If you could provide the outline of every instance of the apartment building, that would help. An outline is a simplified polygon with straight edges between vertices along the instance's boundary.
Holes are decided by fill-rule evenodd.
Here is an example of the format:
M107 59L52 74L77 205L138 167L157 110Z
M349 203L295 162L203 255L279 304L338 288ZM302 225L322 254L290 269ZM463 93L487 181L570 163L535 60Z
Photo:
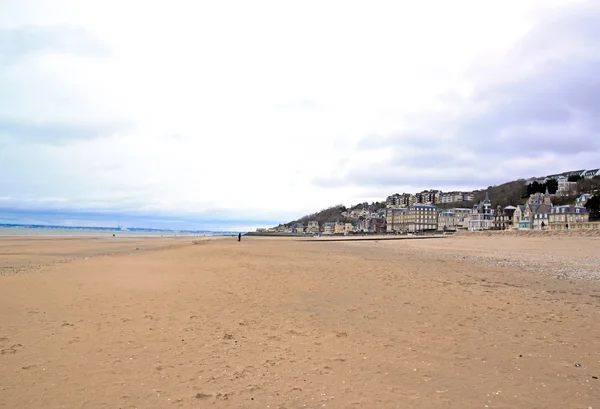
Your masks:
M437 222L438 214L436 206L425 204L416 204L408 208L407 219L407 228L409 232L417 232L437 230Z
M425 190L416 194L416 204L427 204L434 205L440 203L440 199L441 191L437 190Z
M443 231L456 231L455 214L453 209L446 209L440 211L438 215L438 230Z
M399 194L397 193L387 197L386 202L386 207L408 207L415 203L417 197L408 193Z
M391 208L387 209L386 216L386 231L389 233L402 233L408 231L407 224L407 216L409 209L407 208Z
M468 230L469 224L471 209L467 208L453 208L455 220L454 221L457 230Z
M568 181L568 177L562 176L561 176L557 179L558 183L558 188L556 194L560 196L564 196L571 195L576 193L577 183L578 182L572 182Z
M474 201L474 194L471 192L460 192L454 191L456 192L445 192L440 194L440 203L454 203L470 201Z
M574 228L578 225L589 222L589 215L586 208L582 206L570 205L565 205L563 206L557 206L550 209L548 220L548 224L551 230L567 230L570 228Z

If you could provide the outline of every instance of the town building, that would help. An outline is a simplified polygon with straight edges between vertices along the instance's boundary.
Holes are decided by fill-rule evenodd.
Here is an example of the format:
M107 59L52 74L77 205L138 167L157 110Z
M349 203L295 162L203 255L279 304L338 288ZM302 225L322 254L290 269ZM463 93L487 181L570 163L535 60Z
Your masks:
M506 206L503 210L499 205L494 213L493 220L493 230L508 230L512 228L513 224L513 217L515 212L517 208L513 206Z
M534 230L547 230L549 223L549 213L553 206L551 205L542 204L540 205L529 205L531 209L530 228Z
M440 203L440 199L441 191L437 190L425 190L420 192L415 195L415 199L416 199L414 204L427 204L434 205Z
M443 231L456 231L455 214L453 209L444 209L439 212L438 217L438 230Z
M441 210L438 215L438 230L443 231L447 231L468 230L469 218L471 210L467 208L453 208L449 209Z
M568 181L568 176L561 176L557 179L558 183L558 188L556 194L560 196L566 196L576 194L577 182L572 182Z
M535 193L531 195L530 196L527 201L527 204L539 205L543 204L547 205L551 205L552 203L551 196L549 192L547 188L544 194L540 193Z
M409 193L405 193L401 194L396 193L396 194L387 197L386 202L386 207L390 208L391 207L408 207L416 202L416 196Z
M323 226L323 234L327 235L331 235L334 234L336 222L325 222Z
M455 220L454 221L457 230L468 230L470 217L471 209L467 208L453 208Z
M513 229L521 229L522 225L520 222L524 220L525 205L517 205L513 214L513 224L512 222Z
M589 222L589 214L584 206L569 205L565 205L563 206L557 206L550 209L548 224L551 230L563 230L574 229L581 225Z
M320 229L319 228L319 222L317 221L309 221L305 232L313 234L315 233L319 233Z
M493 228L493 210L491 206L491 202L489 198L487 191L484 200L478 204L474 205L470 215L469 222L469 231L489 230Z
M403 233L408 231L407 224L407 220L408 208L391 208L387 209L386 216L386 229L388 233Z
M344 234L345 232L345 224L341 222L336 222L334 226L334 234Z
M304 233L305 229L303 224L301 223L297 223L292 226L292 232L295 233Z
M381 234L385 233L387 228L386 225L386 221L385 217L380 217L382 218L375 218L371 219L371 231L375 232L376 233Z
M531 228L531 222L529 219L523 218L518 223L518 230L530 230Z
M415 204L409 208L407 216L407 230L410 232L415 232L432 231L437 230L437 219L438 215L436 206L425 204Z
M593 197L592 195L588 193L585 193L576 198L575 204L578 206L585 206L588 200L592 197Z
M444 192L440 194L440 203L446 204L451 203L455 203L473 201L474 199L474 193L470 192L464 192L455 191L451 192Z

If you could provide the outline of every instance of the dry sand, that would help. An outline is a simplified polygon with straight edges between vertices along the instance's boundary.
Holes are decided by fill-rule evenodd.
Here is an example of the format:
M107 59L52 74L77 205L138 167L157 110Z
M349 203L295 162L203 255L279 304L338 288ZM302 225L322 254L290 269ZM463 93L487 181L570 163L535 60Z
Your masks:
M600 408L600 281L594 279L594 268L600 264L600 239L563 238L463 237L430 240L351 242L319 242L255 238L200 241L194 246L191 239L148 239L144 240L5 238L0 241L0 408L324 408ZM585 271L585 280L573 278L567 271Z

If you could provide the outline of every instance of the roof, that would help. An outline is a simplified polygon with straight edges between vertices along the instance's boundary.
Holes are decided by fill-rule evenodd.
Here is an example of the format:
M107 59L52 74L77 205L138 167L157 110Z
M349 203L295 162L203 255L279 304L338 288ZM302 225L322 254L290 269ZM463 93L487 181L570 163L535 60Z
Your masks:
M409 207L412 208L419 208L434 209L437 207L433 205L423 204L416 204Z
M569 171L561 173L560 176L567 176L579 174L583 173L586 170L584 169L580 169L582 170Z
M507 206L503 209L508 210L506 209L510 210L514 210L512 209L516 210L516 207L510 205L508 206Z
M587 213L587 208L582 206L570 205L563 205L561 206L556 206L552 208L553 213L561 213L559 209L564 209L568 211L562 213L576 213L577 208L579 211L578 213L583 213Z
M542 205L537 206L534 213L541 214L549 213L549 212L552 207L544 204L540 204Z

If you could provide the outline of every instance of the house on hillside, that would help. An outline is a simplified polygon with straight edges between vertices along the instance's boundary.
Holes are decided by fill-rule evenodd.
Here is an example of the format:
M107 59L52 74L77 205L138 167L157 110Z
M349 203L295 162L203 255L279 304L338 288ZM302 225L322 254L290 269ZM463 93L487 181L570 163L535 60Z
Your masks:
M574 203L578 206L585 206L588 200L592 197L593 197L592 195L588 193L585 193L581 195L576 199L576 203Z
M535 193L531 195L530 196L527 201L527 204L541 205L542 204L550 205L552 203L551 198L551 194L550 196L549 192L547 187L546 190L544 194L540 193Z
M578 182L571 182L568 180L568 176L561 176L557 179L558 183L558 188L556 194L560 196L566 196L571 195L576 193L577 183Z

